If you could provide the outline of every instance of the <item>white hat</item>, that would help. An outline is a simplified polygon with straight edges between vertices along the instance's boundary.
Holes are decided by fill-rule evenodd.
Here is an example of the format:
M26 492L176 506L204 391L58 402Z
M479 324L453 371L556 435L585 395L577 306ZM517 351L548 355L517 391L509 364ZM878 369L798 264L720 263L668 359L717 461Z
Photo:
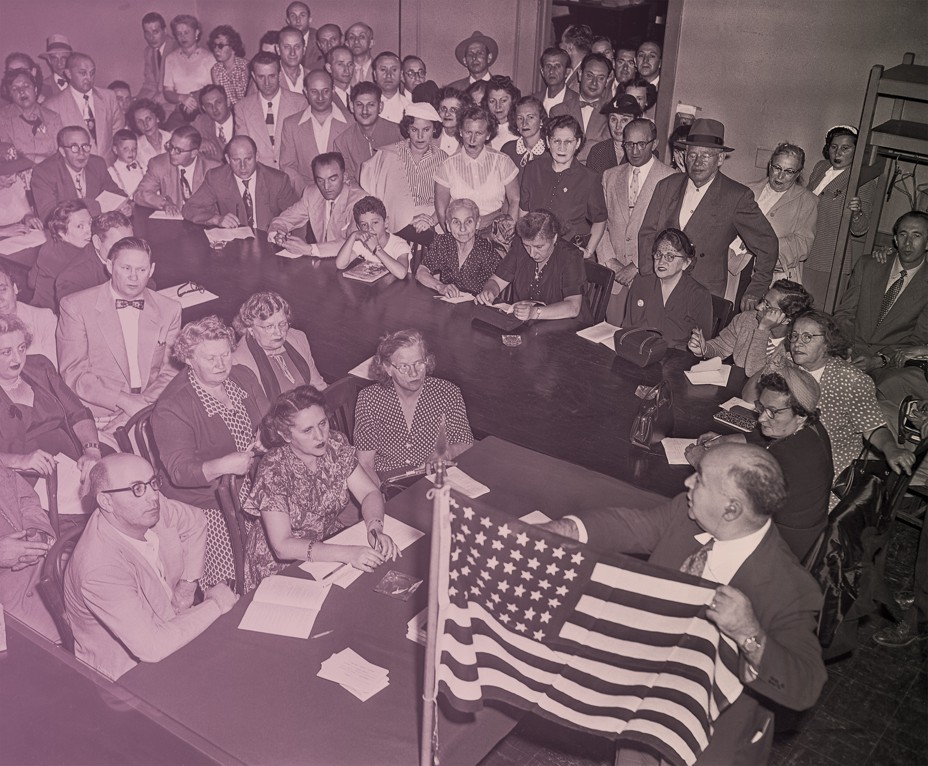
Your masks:
M414 102L407 105L404 111L406 116L422 119L435 122L440 122L441 118L435 109L430 103L424 102Z

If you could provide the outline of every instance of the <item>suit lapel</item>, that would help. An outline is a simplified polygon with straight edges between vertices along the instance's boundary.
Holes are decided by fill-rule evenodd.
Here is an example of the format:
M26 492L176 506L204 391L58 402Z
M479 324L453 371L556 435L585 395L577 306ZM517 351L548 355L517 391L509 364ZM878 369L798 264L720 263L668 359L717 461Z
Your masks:
M97 321L100 333L124 376L127 384L130 380L129 365L122 328L111 292L109 281L99 288L96 305Z
M719 204L721 183L721 179L717 176L709 185L707 189L702 193L702 197L684 229L688 235L700 229L704 230L712 226ZM680 202L682 203L682 194Z
M151 365L158 336L158 330L161 319L161 314L154 300L152 292L147 287L141 297L146 301L139 320L138 345L138 358L140 377L143 386L147 385L151 372Z

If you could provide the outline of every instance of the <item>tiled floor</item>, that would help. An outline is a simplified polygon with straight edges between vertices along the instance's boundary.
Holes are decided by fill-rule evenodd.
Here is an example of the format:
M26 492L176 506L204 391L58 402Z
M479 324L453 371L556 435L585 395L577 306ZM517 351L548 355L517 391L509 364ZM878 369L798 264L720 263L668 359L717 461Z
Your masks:
M862 626L859 633L859 649L850 657L828 664L829 679L815 708L802 716L791 732L777 734L769 766L928 766L928 676L926 672L926 653L928 642L920 642L901 649L890 650L875 644L870 637L884 623L877 618ZM561 729L533 718L521 724L486 757L480 766L612 766L612 750L608 742ZM899 523L892 539L887 576L894 589L911 589L918 534L913 527Z

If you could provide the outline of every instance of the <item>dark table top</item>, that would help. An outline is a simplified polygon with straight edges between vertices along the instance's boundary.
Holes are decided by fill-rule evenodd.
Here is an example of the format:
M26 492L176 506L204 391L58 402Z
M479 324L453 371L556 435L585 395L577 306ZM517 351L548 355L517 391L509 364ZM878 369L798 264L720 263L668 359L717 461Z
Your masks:
M461 387L472 428L670 496L681 490L689 467L668 466L662 450L649 454L630 446L628 435L640 401L633 395L637 386L667 378L673 387L675 418L674 436L694 437L709 429L718 404L731 396L739 385L734 373L729 388L690 385L681 373L696 361L689 353L674 353L661 364L643 371L617 358L608 348L576 336L576 321L535 322L522 332L522 345L512 348L503 345L500 336L471 326L473 304L447 304L436 299L434 292L409 279L401 282L390 276L368 285L338 275L333 260L277 257L260 232L258 238L233 242L220 251L211 250L201 227L186 223L137 218L137 233L151 241L157 264L155 276L161 287L194 280L211 290L220 298L184 311L185 322L215 312L229 322L244 300L258 290L275 290L284 296L292 306L294 326L307 333L317 365L330 383L343 376L359 362L372 355L382 334L411 326L423 330L437 358L436 374Z

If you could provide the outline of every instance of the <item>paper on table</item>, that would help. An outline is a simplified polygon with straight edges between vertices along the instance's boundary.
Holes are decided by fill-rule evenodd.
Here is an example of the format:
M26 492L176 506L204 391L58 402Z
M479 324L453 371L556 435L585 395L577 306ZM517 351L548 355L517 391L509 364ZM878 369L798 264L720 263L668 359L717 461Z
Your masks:
M337 683L358 698L365 701L389 685L389 675L387 669L372 664L349 647L339 652L334 654L322 663L317 676Z
M720 356L715 358L698 363L689 370L684 373L692 385L716 385L723 386L727 385L728 380L731 370L731 366L722 364Z
M281 249L276 251L276 255L286 258L291 259L297 259L303 257L307 254L299 252L293 252L289 250L285 249Z
M374 380L370 373L370 366L374 358L373 356L366 359L350 370L347 374L357 377L369 380Z
M456 466L452 466L447 469L446 476L451 488L470 498L477 498L489 492L489 488L467 474ZM426 477L434 483L435 481L435 474L430 474Z
M277 254L283 257L296 258L303 256L316 256L318 253L317 245L309 244L297 237L290 237L285 243L282 250L278 251Z
M182 213L171 214L163 210L156 210L150 217L151 220L177 220L181 221L184 220Z
M435 297L444 302L454 304L474 301L474 296L469 293L462 293L456 297L452 297L441 295Z
M678 438L666 437L660 441L664 448L667 459L669 465L684 465L688 464L685 454L685 448L694 443L694 440L689 438Z
M201 290L190 290L190 283L183 284L158 290L159 294L180 302L183 308L187 308L216 299L219 296L204 288ZM177 294L183 290L183 295Z
M42 244L47 240L44 231L40 230L30 230L25 233L16 235L0 240L0 255L9 255L32 247L36 247Z
M59 452L55 457L57 464L57 505L59 515L83 515L85 512L83 508L79 493L80 487L80 472L75 461L66 455ZM39 496L41 506L48 510L48 498L46 481L43 477L35 484L35 490Z
M614 338L614 333L621 328L604 321L596 325L581 330L576 333L579 336L590 341L601 344L615 351Z
M739 397L732 397L732 398L718 406L726 411L730 411L733 406L740 406L750 410L754 410L754 405Z
M549 516L542 511L538 510L534 510L520 517L520 520L525 523L534 524L540 524L545 523L551 520Z
M254 237L254 232L249 226L240 226L233 228L221 228L221 227L205 229L206 235L210 242L230 242L239 239L246 239Z
M300 638L308 638L312 630L316 618L330 590L330 584L277 575L273 575L262 580L254 597L239 625L241 629Z
M121 207L128 199L124 196L120 195L104 190L95 198L101 209L101 213L106 213L114 211Z

